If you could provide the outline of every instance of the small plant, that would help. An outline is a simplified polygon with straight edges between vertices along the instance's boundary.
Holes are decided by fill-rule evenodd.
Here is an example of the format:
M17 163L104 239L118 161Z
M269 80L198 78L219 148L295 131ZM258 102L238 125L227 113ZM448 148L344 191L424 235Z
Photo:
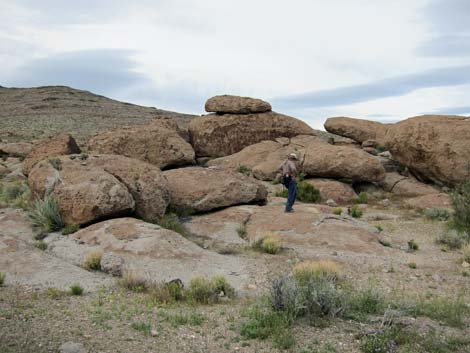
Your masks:
M383 232L384 229L383 228L381 225L377 225L375 226L377 230L379 233Z
M450 218L450 214L448 210L444 208L427 208L424 212L424 214L428 219L442 221L446 221Z
M242 164L241 164L236 168L237 172L244 174L248 176L251 175L252 170L248 167Z
M58 158L53 158L49 159L49 163L53 166L52 167L58 171L62 170L62 163L60 159Z
M181 311L177 313L170 315L166 314L166 312L163 316L167 319L166 320L170 322L172 326L176 328L176 327L184 325L196 326L200 326L206 319L206 317L202 314L192 311L190 313L186 313Z
M384 239L379 239L378 242L383 246L387 247L391 247L391 243L388 241Z
M4 202L9 206L21 208L26 210L29 207L31 198L31 192L28 186L25 181L13 181L15 182L0 183L0 201Z
M202 276L193 278L190 282L189 287L187 291L187 296L195 302L205 304L209 304L218 302L221 296L232 297L235 295L235 290L227 281L223 276L218 275L211 278L202 277Z
M43 200L39 199L34 202L33 207L30 213L30 217L34 226L40 228L42 231L47 232L55 231L61 229L63 226L63 222L60 213L59 207L57 203L52 196L46 196Z
M5 273L1 272L0 273L0 287L4 286L6 275Z
M431 299L419 298L419 300L415 303L408 305L407 310L410 315L419 316L426 316L434 320L439 321L451 327L462 327L465 323L465 318L467 318L470 313L470 309L461 296L455 298L449 297L439 297Z
M413 239L409 240L407 244L408 244L408 251L410 252L414 252L418 250L419 250L419 246L417 242Z
M376 144L374 147L379 153L384 152L388 150L386 146L385 148L385 146L380 144Z
M35 247L43 251L47 250L48 244L42 240L40 240L35 242Z
M103 255L103 251L97 250L99 251L93 251L87 254L84 261L83 266L86 269L96 271L100 271L101 269L101 260Z
M413 262L409 262L411 263L408 263L408 267L412 269L416 269L417 268L417 264Z
M239 237L243 239L245 239L247 235L247 229L245 224L240 224L237 228L236 230Z
M349 209L351 217L356 218L361 218L363 214L363 211L356 205L354 205Z
M253 248L269 254L275 254L279 253L282 247L282 242L280 237L276 234L269 232L268 232L253 242L252 245Z
M220 275L215 275L217 276L212 277L211 282L215 292L220 296L221 294L227 297L232 298L235 296L235 290L228 282L225 277Z
M333 209L332 212L333 214L337 215L341 215L342 213L342 209L341 207L337 207Z
M131 325L132 328L137 331L141 332L146 335L150 335L151 331L151 325L143 322L133 322Z
M70 288L71 294L75 296L79 296L83 294L84 290L79 284L73 284Z
M357 198L356 198L351 201L355 204L367 204L368 202L368 196L367 192L360 192Z
M313 279L320 278L328 278L332 280L337 280L340 276L341 271L339 266L336 262L329 260L325 260L323 261L305 261L295 265L292 271L294 278L301 284L305 284Z
M78 224L72 224L68 225L62 229L62 235L67 235L72 234L76 232L80 229L80 225Z
M173 213L168 213L160 219L157 223L163 228L174 231L184 236L185 237L189 236L189 232L188 231L181 222L177 214Z
M383 296L377 289L370 285L367 289L358 291L352 291L348 296L346 317L349 318L360 321L364 321L367 317L367 315L374 315L383 314L387 306L386 300Z
M150 286L148 281L144 278L139 275L135 272L131 271L127 271L125 272L124 272L122 277L119 283L123 288L130 290L134 292L143 292L147 291Z
M317 202L321 199L320 192L315 186L311 184L306 181L300 181L298 185L297 195L297 199L302 202L313 203Z
M58 299L66 295L66 292L65 292L54 287L48 287L46 291L47 296L48 296L53 299Z
M372 334L366 335L361 339L360 348L363 353L385 353L394 352L396 344L393 338L393 334L391 333L390 329L386 329Z
M453 229L446 229L446 230L439 234L436 240L437 242L446 246L450 249L459 249L465 244L470 241L470 236L465 233L461 233Z
M453 217L450 225L460 233L467 233L467 238L470 238L470 180L457 187L450 197L454 210Z
M462 260L468 263L470 263L470 243L462 247L462 252L463 256Z

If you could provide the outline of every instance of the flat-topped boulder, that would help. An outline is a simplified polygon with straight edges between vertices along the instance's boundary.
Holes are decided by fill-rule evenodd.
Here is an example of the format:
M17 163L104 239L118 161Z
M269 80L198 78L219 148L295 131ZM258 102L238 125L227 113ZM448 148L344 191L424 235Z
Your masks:
M63 221L67 224L85 224L105 218L116 217L133 213L146 220L155 221L164 214L169 201L169 195L166 180L160 170L156 167L144 162L117 155L70 155L56 158L53 163L48 160L43 160L36 165L31 172L28 179L29 184L34 194L42 198L50 194L58 204Z
M240 166L244 166L250 169L255 177L262 180L273 180L278 172L279 167L289 153L295 153L300 157L299 166L304 173L311 177L338 178L350 179L354 181L369 181L374 182L382 180L385 175L385 171L379 160L358 148L346 146L338 146L327 143L320 137L307 135L302 135L287 139L276 139L276 141L265 141L246 147L241 151L232 155L215 159L208 162L208 166L218 166L236 170Z
M170 193L170 202L172 207L178 209L191 212L203 212L235 205L253 203L263 203L266 201L267 191L264 185L257 180L251 177L225 169L214 168L189 167L164 171L163 173L167 179Z
M383 124L366 120L347 118L329 118L324 125L327 131L349 137L361 142L367 139L375 139L377 143L386 147L391 153L393 159L408 167L411 172L420 179L450 186L454 186L470 179L470 142L470 118L458 116L424 115L407 119L394 124Z
M412 177L407 177L395 172L386 173L386 176L383 181L380 182L380 186L387 192L391 192L396 195L409 197L426 195L439 193L439 190L432 186L421 182Z
M122 128L100 134L92 138L88 143L88 151L101 154L117 154L147 162L162 168L173 166L180 166L194 163L195 155L194 151L191 145L185 141L181 134L177 129L176 123L168 120L156 120L151 123L146 125Z
M274 112L270 111L262 113L240 114L226 114L222 115L212 114L206 115L192 119L189 125L189 130L191 141L197 156L202 157L206 156L211 157L217 157L226 156L238 152L246 147L265 140L273 140L278 137L285 137L290 138L302 134L308 135L314 134L314 130L305 123L295 118Z
M267 102L260 99L230 95L219 95L211 98L206 101L205 106L205 110L208 112L213 112L221 114L226 113L239 114L260 113L269 111L272 109L271 104Z
M307 179L306 182L316 187L320 191L320 195L323 200L327 200L331 199L340 204L349 202L357 197L357 195L351 185L335 180L323 178L315 178L311 179Z
M61 134L46 140L33 147L27 158L24 160L23 167L23 174L28 175L32 168L39 162L47 158L51 158L55 156L66 155L80 153L80 149L77 144L75 140L71 135L67 134Z

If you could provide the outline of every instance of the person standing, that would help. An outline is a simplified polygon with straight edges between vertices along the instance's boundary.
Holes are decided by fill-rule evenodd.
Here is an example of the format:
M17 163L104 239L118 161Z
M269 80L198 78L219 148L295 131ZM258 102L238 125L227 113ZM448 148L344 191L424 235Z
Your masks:
M295 201L297 192L297 180L296 180L298 172L297 169L297 163L298 159L296 153L291 153L287 156L287 160L281 165L279 169L282 174L282 184L287 188L288 192L288 196L286 205L285 212L289 213L294 211L293 209L293 205Z

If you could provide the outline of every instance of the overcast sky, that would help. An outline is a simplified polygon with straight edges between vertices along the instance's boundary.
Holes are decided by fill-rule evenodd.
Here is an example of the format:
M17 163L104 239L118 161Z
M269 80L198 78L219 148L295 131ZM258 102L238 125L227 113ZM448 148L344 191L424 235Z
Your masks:
M86 0L78 1L40 0L0 0L0 85L22 87L46 85L67 85L129 102L177 111L201 114L206 99L217 94L233 94L258 97L271 101L274 110L301 118L314 127L321 127L326 117L339 115L390 121L425 113L470 114L470 0L178 0Z

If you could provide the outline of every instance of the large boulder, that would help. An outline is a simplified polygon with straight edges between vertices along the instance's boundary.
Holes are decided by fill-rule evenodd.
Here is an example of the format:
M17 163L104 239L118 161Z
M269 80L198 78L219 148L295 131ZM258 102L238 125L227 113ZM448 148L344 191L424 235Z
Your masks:
M210 168L191 167L187 168L175 169L163 172L168 181L170 193L170 200L171 206L177 209L193 212L204 212L233 205L252 203L262 203L266 201L267 191L264 185L255 179L229 170L216 168Z
M207 100L205 104L205 110L208 112L214 112L222 114L225 113L241 114L256 113L260 113L269 111L272 109L270 104L260 99L230 95L218 95L220 96L215 96Z
M33 148L26 159L24 160L23 167L23 174L28 175L32 168L39 162L44 159L62 155L67 155L71 154L80 153L80 149L72 136L68 134L62 134L42 142Z
M47 195L52 195L59 205L62 218L66 224L85 224L105 218L109 218L129 214L135 211L138 216L146 220L154 221L164 214L169 201L169 195L166 180L158 168L147 163L121 156L109 155L73 155L59 157L52 163L47 160L41 161L34 167L29 176L28 181L33 193L41 198Z
M420 182L412 177L403 176L395 172L389 172L391 173L386 173L386 177L380 182L380 186L387 192L391 192L396 195L410 197L415 196L419 196L439 193L439 190L430 185L425 184Z
M312 179L308 179L305 181L314 186L320 191L320 195L323 200L331 199L338 203L346 203L357 197L357 195L351 185L338 181L330 179L320 178L316 178Z
M408 167L411 172L420 179L450 186L454 186L470 179L470 145L469 141L470 135L470 118L455 116L426 115L410 118L395 124L382 124L365 120L346 118L331 118L326 121L325 127L328 131L349 137L361 142L367 139L375 139L378 143L387 147L390 151L393 159Z
M332 117L334 118L329 118L325 121L324 126L327 131L335 134L350 138L361 143L368 140L376 140L376 137L384 127L385 125L378 122L371 121L362 119L358 119L346 117Z
M295 118L270 111L262 113L244 114L225 114L223 115L211 114L192 119L189 125L189 130L192 144L196 152L196 156L204 156L217 157L226 156L237 152L250 145L266 140L272 140L278 137L292 137L302 134L313 134L314 130L305 123Z
M178 130L176 123L168 120L157 120L149 124L138 126L121 128L113 131L105 132L94 137L88 142L88 151L101 154L116 154L136 159L153 164L161 168L172 166L179 166L194 163L195 155L194 151L190 144L185 141Z
M208 166L219 166L234 169L241 165L248 167L256 178L263 180L273 180L278 172L279 167L289 153L293 152L300 156L299 166L303 172L312 177L341 178L357 181L369 181L374 182L382 180L386 173L380 162L374 157L360 149L352 147L331 145L319 137L306 135L301 135L290 139L276 139L276 141L264 141L248 147L237 153L230 156L218 158L208 162Z
M34 146L32 143L26 142L13 142L9 143L0 143L0 157L4 156L15 157L20 157L24 158L25 157L30 153Z
M419 210L423 210L429 208L441 208L452 209L452 207L449 196L444 193L436 193L432 194L424 195L405 200L404 202L407 207L414 208Z

